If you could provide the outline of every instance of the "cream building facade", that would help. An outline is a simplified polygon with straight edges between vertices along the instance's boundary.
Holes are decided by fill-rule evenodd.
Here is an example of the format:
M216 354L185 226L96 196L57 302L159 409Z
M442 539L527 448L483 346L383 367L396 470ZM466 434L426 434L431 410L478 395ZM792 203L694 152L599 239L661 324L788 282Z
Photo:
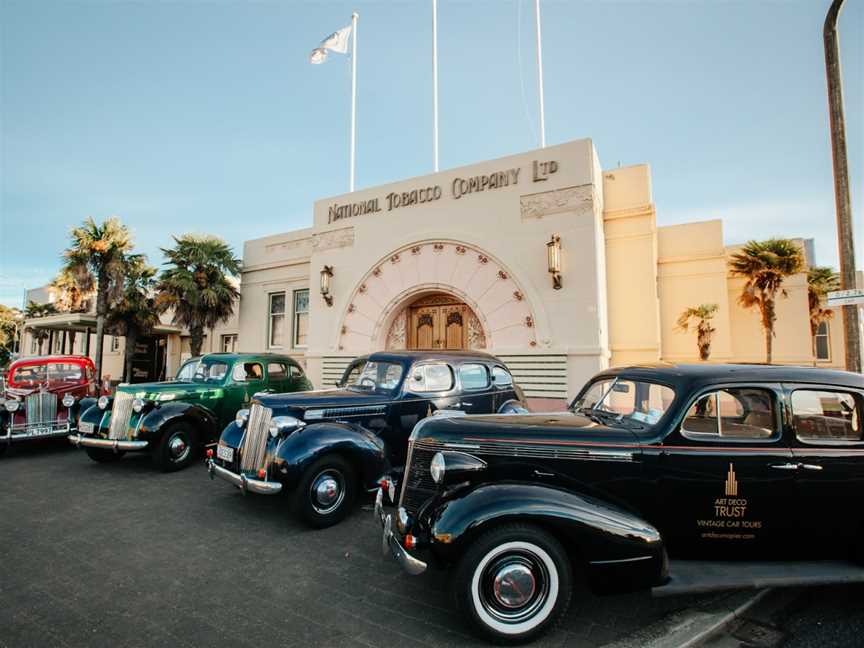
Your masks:
M683 309L705 303L718 304L711 362L764 362L764 338L757 313L738 306L742 280L729 277L726 261L736 248L725 247L721 220L658 227L648 164L602 171L592 141L585 139L316 201L312 227L249 241L244 244L238 343L242 349L287 352L303 361L315 386L331 386L351 358L379 350L411 348L477 348L496 354L505 361L532 398L571 398L592 374L612 364L698 360L695 334L679 331L676 322ZM841 314L822 328L815 355L810 331L805 272L786 280L787 298L779 300L774 362L840 367L843 360ZM560 241L560 288L553 285L547 242Z

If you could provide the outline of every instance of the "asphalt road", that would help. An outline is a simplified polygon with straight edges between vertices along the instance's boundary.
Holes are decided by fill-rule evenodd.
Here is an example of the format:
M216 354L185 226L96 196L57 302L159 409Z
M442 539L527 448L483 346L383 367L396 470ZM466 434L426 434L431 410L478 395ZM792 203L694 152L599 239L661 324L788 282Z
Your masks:
M10 450L0 461L0 647L232 646L460 646L477 644L451 605L446 574L435 573L411 578L380 552L380 530L367 503L339 526L311 532L287 513L287 501L281 497L245 496L225 482L210 482L203 464L172 474L160 474L145 455L129 455L117 464L99 465L61 440ZM598 597L580 589L561 628L536 646L601 646L700 601L690 597L653 599L646 593Z

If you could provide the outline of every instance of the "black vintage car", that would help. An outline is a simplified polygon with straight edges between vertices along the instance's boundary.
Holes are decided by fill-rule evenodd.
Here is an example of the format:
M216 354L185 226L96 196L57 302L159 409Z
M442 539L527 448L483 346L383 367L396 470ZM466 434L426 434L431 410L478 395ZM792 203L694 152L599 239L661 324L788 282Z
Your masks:
M346 370L339 389L316 391L293 395L257 395L250 408L238 411L235 421L227 426L207 465L211 478L219 477L249 493L270 494L292 491L295 508L309 525L322 528L337 523L346 515L360 491L373 491L391 467L404 467L408 437L416 423L438 410L457 410L469 413L485 413L526 411L523 396L505 365L493 356L477 352L407 351L375 353L351 364Z
M384 515L385 489L379 490L375 510L384 527L383 545L410 574L422 573L429 564L455 568L456 599L474 627L490 639L512 643L530 640L556 624L570 605L573 573L584 573L595 590L603 592L669 585L669 558L738 561L744 569L754 569L756 559L864 559L864 378L858 374L806 368L733 365L661 366L610 369L595 376L581 391L566 413L511 416L431 417L413 429L397 512Z

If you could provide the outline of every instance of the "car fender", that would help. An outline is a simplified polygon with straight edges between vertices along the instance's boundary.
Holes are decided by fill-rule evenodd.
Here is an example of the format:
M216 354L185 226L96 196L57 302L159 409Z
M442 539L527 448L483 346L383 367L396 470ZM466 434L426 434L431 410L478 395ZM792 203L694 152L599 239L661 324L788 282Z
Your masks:
M465 545L482 532L498 523L511 522L535 524L548 529L561 539L570 551L589 564L610 564L643 561L654 566L649 571L660 570L663 559L663 545L659 531L652 525L631 512L588 495L561 488L528 482L505 482L480 485L468 491L460 491L429 505L430 511L421 511L420 516L428 516L427 522L434 546L445 555L458 556Z
M96 407L98 399L94 397L85 397L75 402L75 403L69 411L69 416L70 428L77 428L78 421L80 420L84 413L88 411L92 407Z
M179 401L161 404L145 412L138 426L138 437L144 440L152 441L160 439L165 426L180 420L186 420L192 423L198 430L201 436L199 441L203 443L209 443L213 441L218 433L218 420L213 412L198 404Z
M497 411L498 414L523 414L528 412L523 402L516 399L511 399L501 404Z
M84 407L82 398L82 405L80 409L80 414L78 418L79 426L82 421L94 424L94 433L98 434L103 427L107 429L110 419L106 414L110 413L110 410L101 410L96 402L88 407Z
M304 426L290 434L279 442L273 462L276 474L283 483L293 486L299 482L304 471L313 463L321 457L328 454L338 454L348 460L355 468L363 488L370 490L376 487L378 481L389 469L385 445L382 439L359 425L335 422L325 422Z

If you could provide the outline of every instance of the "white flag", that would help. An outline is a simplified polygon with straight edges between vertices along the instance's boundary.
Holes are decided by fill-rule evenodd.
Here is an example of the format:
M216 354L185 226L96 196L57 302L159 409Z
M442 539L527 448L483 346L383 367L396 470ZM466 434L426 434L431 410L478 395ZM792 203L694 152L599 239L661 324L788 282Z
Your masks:
M335 32L320 42L320 47L314 49L311 53L309 59L311 64L319 64L326 61L328 50L331 51L344 54L348 52L348 43L352 28L353 26L349 25Z

